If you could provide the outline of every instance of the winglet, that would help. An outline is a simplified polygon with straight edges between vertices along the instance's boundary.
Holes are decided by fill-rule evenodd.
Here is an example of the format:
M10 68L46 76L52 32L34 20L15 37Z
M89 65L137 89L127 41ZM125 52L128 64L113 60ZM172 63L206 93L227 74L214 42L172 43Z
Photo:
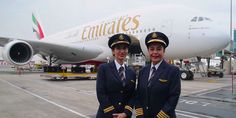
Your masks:
M34 14L32 14L32 20L34 24L33 28L33 32L36 32L36 34L39 40L43 39L44 37L44 33L42 28L39 22L36 18Z

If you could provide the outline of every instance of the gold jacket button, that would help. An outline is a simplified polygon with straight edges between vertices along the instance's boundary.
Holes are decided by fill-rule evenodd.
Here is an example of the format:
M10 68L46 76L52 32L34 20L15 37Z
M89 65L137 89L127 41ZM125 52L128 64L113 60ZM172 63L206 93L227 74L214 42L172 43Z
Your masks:
M122 105L121 101L120 103L119 101L118 105Z

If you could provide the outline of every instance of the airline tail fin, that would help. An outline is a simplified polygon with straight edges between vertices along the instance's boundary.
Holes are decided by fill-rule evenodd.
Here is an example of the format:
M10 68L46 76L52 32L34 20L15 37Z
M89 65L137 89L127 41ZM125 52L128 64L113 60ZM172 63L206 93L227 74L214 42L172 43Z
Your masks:
M33 32L35 32L37 37L39 40L43 39L45 35L44 36L44 32L41 25L40 24L39 20L37 18L34 14L33 12L32 14L33 28Z

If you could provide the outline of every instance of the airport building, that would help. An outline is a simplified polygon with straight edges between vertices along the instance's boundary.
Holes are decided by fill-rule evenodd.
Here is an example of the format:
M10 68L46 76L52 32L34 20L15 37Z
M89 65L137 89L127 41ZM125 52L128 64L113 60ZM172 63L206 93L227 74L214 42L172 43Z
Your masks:
M233 56L231 64L231 67L230 65L230 61L229 60L224 62L224 66L223 70L224 68L224 73L231 73L231 72L235 73L236 71L236 62L235 58L236 54L235 56L236 52L236 29L233 29L232 34L232 39L233 43L232 46L233 46L230 50L230 43L228 47L226 47L226 50L228 50L232 52Z

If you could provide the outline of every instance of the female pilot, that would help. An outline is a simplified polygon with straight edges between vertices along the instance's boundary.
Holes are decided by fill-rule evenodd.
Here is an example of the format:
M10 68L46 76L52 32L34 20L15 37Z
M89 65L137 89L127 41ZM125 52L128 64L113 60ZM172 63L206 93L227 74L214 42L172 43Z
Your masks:
M176 67L167 63L163 58L164 58L165 50L169 43L168 37L164 34L160 32L153 32L149 34L148 34L145 40L145 43L147 47L151 62L151 64L146 65L139 73L137 90L136 99L135 109L137 118L174 118L176 117L175 110L180 94L181 90L179 72L179 68Z
M97 76L96 90L97 94L97 98L99 102L99 108L97 112L96 118L131 118L132 114L132 110L134 103L132 99L135 93L135 90L136 76L135 72L124 64L124 61L128 53L128 49L130 45L131 41L130 37L124 34L116 34L109 39L108 44L108 45L111 49L113 55L115 59L109 63L104 64L100 65Z

